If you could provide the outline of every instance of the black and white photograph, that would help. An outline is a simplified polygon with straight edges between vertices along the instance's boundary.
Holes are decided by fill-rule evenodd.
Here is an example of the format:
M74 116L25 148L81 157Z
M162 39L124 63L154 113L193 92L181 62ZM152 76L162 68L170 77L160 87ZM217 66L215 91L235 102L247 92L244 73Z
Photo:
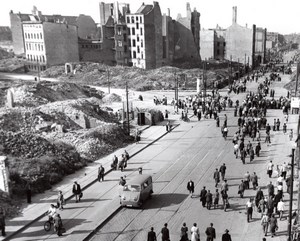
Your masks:
M0 241L43 241L48 240L77 241L300 241L300 15L300 0L254 0L250 1L226 0L199 1L143 0L12 0L1 2L0 13Z

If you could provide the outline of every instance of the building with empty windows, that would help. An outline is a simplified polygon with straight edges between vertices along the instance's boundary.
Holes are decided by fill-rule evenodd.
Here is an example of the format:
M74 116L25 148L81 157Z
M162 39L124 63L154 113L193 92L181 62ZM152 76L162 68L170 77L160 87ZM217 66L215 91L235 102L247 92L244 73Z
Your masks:
M202 59L205 60L215 59L216 60L222 60L224 59L226 43L225 40L226 30L221 28L217 26L217 28L215 29L202 29L200 32L200 54Z
M27 66L30 70L34 71L45 70L47 67L55 65L63 64L67 62L72 62L79 61L77 27L73 25L68 25L64 23L56 23L37 21L24 21L22 24L23 29L22 30L23 34L25 50L25 54L27 62Z
M153 2L153 5L147 5L143 4L134 14L126 14L126 24L128 29L128 33L129 55L129 65L147 69L157 68L162 66L162 54L163 50L162 31L162 16L159 4L158 2Z

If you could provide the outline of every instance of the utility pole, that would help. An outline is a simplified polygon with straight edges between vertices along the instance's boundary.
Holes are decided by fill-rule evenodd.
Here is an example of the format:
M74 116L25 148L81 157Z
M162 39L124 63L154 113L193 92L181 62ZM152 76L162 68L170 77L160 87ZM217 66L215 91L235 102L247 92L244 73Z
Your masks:
M248 78L249 76L250 68L249 63L249 59L250 57L248 55L248 66L247 64L248 68Z
M204 93L203 91L204 97L204 103L206 100L206 59L203 63L203 81Z
M127 130L129 136L130 134L130 130L129 115L129 108L128 93L128 84L126 80L126 105L127 113L126 111L127 125Z
M175 93L174 93L175 95L176 109L177 114L178 112L178 80L176 70L175 70L174 74L174 78L175 82L174 85L174 89Z
M40 81L40 66L38 57L37 55L37 60L38 74L38 81Z
M110 95L110 72L108 68L107 69L107 76L108 88L108 92Z
M230 57L230 84L232 84L231 78L232 80L232 54Z
M299 63L297 63L296 74L296 80L295 93L295 97L297 97L298 84L299 70Z
M288 241L292 241L292 236L291 232L292 226L292 212L293 196L293 190L294 168L294 154L295 150L293 147L292 151L291 160L291 181L290 192L289 209L289 215L288 232Z

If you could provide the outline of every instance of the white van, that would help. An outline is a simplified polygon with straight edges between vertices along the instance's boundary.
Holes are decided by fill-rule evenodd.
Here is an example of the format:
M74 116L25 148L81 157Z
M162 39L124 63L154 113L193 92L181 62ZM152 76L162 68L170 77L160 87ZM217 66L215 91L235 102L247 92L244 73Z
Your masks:
M140 207L144 201L148 199L151 195L153 193L153 189L152 178L150 175L141 174L134 177L126 183L121 192L120 197L120 204L123 206Z

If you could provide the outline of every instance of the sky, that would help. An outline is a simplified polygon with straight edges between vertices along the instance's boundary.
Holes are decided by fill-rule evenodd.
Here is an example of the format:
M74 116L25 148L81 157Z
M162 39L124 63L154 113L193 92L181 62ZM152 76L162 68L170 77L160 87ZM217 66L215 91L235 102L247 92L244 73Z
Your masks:
M271 32L278 32L282 34L300 33L300 0L212 0L190 0L186 1L180 0L158 0L162 14L167 13L167 9L170 8L171 16L175 20L179 12L182 16L186 16L186 2L190 2L192 11L195 7L201 15L200 20L201 28L207 29L210 28L215 28L217 24L223 28L230 27L232 20L232 7L237 5L237 23L243 26L248 25L250 28L254 23L258 27L266 28ZM98 23L100 19L99 12L99 0L9 0L7 1L3 0L0 9L0 26L10 26L9 13L11 9L13 12L30 13L34 5L44 14L52 15L53 14L70 15L75 16L83 14L92 16L95 22ZM129 3L132 14L137 10L142 3L149 4L153 4L153 1L145 0L122 0L118 2ZM101 0L107 3L115 1Z

